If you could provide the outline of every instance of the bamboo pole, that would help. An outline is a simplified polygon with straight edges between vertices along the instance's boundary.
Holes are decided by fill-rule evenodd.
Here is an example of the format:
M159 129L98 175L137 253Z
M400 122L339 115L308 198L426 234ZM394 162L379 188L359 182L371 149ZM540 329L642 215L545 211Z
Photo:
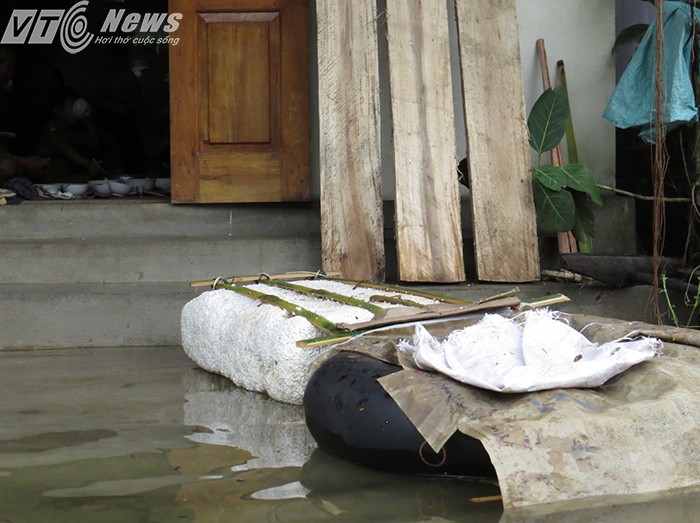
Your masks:
M551 88L551 84L548 67L545 45L543 39L538 39L536 43L538 53L540 60L542 78L542 82L544 90ZM573 253L578 252L576 241L571 231L558 233L557 238L560 253ZM557 147L551 151L551 155L552 165L561 168L564 164L562 156L561 146L557 144Z
M340 272L327 272L323 273L308 271L300 271L298 272L291 272L276 274L263 274L247 276L235 276L220 278L201 280L195 281L190 283L190 287L194 287L211 286L218 282L231 285L239 283L252 283L263 279L280 280L289 280L310 279L319 278L322 274L330 278L340 276Z

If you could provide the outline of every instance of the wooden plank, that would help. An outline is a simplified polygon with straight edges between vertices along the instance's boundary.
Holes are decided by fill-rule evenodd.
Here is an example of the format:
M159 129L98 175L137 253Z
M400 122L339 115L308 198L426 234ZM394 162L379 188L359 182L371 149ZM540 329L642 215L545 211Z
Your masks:
M538 280L540 275L539 256L524 97L517 24L515 0L462 0L456 3L458 23L472 201L474 238L477 274L479 280L516 282Z
M423 2L419 0L387 0L387 15L394 140L396 191L396 229L399 278L404 281L453 282L465 280L458 183L456 173L456 151L452 83L449 56L449 41L447 7L445 2Z
M384 279L385 268L383 234L383 219L380 180L380 122L376 10L376 2L372 0L318 0L317 4L318 38L321 207L321 225L323 268L327 271L340 271L345 278L380 281Z

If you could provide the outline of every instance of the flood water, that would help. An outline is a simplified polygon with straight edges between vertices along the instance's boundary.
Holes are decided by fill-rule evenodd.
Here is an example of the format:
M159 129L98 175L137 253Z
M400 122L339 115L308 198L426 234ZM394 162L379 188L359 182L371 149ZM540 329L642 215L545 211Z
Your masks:
M499 494L496 485L438 478L411 477L378 472L343 462L319 451L304 425L302 407L278 403L265 396L236 388L228 380L200 371L177 347L0 352L0 523L103 523L186 522L209 523L310 522L530 522L615 522L700 521L698 496L687 495L644 504L613 506L535 517L504 514L500 502L477 499Z

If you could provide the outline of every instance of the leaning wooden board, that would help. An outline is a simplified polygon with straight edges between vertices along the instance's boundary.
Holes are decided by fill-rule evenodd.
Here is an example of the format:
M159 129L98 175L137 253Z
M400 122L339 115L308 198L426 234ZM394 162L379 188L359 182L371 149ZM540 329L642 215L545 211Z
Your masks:
M472 194L473 223L477 276L480 280L520 282L538 280L540 273L535 211L532 190L532 184L515 0L460 0L457 4L457 11L470 175L470 186Z
M404 281L449 282L465 280L459 194L456 172L456 155L453 99L449 52L448 18L446 2L411 0L387 0L387 13L396 187L396 231L399 278Z
M361 280L383 281L385 269L380 171L380 119L376 11L376 2L372 0L319 0L316 5L318 26L317 33L319 71L319 98L321 206L321 226L323 267L327 271L340 271L344 277Z

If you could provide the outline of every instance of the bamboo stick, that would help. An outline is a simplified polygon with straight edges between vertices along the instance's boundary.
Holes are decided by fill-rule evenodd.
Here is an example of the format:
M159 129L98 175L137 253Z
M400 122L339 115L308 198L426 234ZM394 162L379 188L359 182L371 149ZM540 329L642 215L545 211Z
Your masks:
M427 305L410 300L398 296L373 295L369 297L370 301L388 303L396 305L415 307L419 308L423 308Z
M571 300L565 295L560 293L558 294L548 295L546 296L535 298L527 302L523 303L520 309L531 309L545 307L556 304L569 302Z
M295 345L300 348L316 348L341 343L350 340L354 337L371 332L374 328L367 329L359 329L349 334L346 332L334 335L330 335L298 341ZM559 303L563 303L571 301L568 297L562 294L555 294L534 298L526 303L522 303L522 305L513 308L517 310L529 310L548 306ZM507 298L509 293L504 293L501 295L492 297L485 300L486 303L495 299L500 299ZM452 317L447 317L444 319L455 319Z
M467 304L472 302L468 300L464 300L452 297L424 292L393 285L385 284L380 284L371 282L345 279L339 278L329 278L321 276L321 279L330 279L337 282L344 283L358 287L370 288L390 292L398 292L402 294L410 295L447 303L460 304Z
M319 272L305 271L291 272L269 275L265 274L246 276L234 276L223 278L208 279L191 282L190 287L212 286L216 282L232 285L238 283L249 283L256 282L262 279L270 279L274 280L287 279L293 280L298 279L311 279L319 277ZM324 274L330 278L340 276L340 272L328 272Z
M381 311L382 307L358 299L321 289L315 289L287 282L272 280L263 280L259 283L294 291L301 294L331 300L340 303L364 309L374 313Z
M262 293L245 286L237 286L226 284L219 284L224 288L255 299L263 303L274 305L287 311L293 316L301 316L308 320L310 323L326 334L336 335L340 333L335 324L322 316L302 307L284 300L276 296Z
M480 304L503 298L507 298L514 297L520 292L519 288L515 287L515 288L504 292L481 299L474 303Z
M489 502L502 501L502 496L500 495L491 495L493 496L488 496L476 497L470 498L470 501L474 503L480 503Z
M340 343L351 340L357 334L346 334L342 335L331 335L297 341L295 345L299 348L314 348L323 347Z
M570 109L570 113L566 131L567 149L569 163L579 163L578 151L573 124L573 117ZM568 100L568 87L566 77L564 62L562 59L557 62L557 77L559 86L566 91Z

